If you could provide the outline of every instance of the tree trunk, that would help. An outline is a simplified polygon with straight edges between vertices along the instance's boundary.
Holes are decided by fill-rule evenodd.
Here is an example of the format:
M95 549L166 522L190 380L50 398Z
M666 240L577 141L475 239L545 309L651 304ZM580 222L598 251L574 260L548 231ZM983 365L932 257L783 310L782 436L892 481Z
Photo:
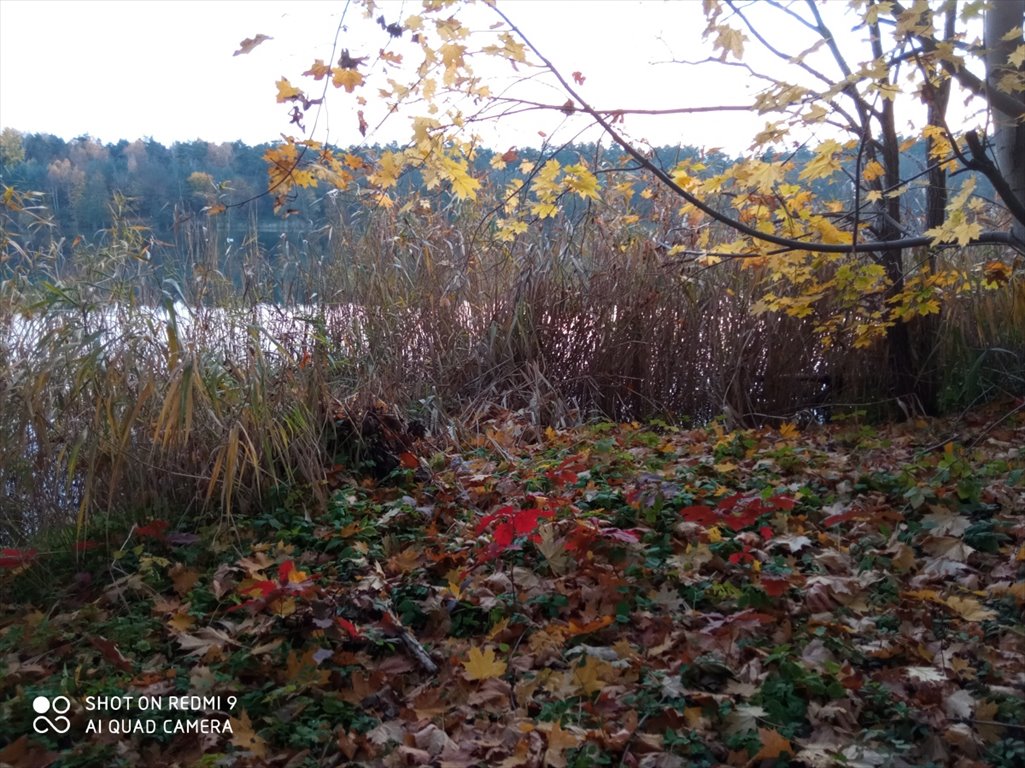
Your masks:
M985 18L985 29L987 88L997 90L1001 74L1009 69L1008 57L1022 42L1022 27L1025 20L1025 0L997 0L988 8ZM991 103L991 110L993 122L993 136L996 164L1018 202L1025 206L1025 123L1021 123L1021 115L1007 114ZM1012 231L1019 240L1025 242L1025 221L1016 220ZM1018 33L1016 37L1004 38L1015 29Z

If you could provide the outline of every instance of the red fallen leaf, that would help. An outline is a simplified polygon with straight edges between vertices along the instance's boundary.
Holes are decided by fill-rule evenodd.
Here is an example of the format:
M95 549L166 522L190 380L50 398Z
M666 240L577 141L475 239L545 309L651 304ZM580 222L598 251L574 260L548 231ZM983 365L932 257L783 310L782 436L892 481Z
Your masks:
M247 600L239 604L231 606L226 609L226 613L234 613L245 609L250 610L253 614L261 610L266 606L267 602L261 598L262 599L253 599Z
M278 570L278 579L280 583L284 584L288 582L289 575L295 570L294 560L287 560L279 565Z
M751 545L744 545L742 552L736 552L731 554L728 559L730 563L736 564L753 562L755 558L751 553Z
M744 499L743 495L739 493L736 493L722 499L717 503L717 510L721 513L730 513Z
M506 521L496 527L493 536L493 543L502 550L512 545L515 538L515 529L510 522Z
M134 665L120 652L115 643L101 636L90 636L90 641L102 654L110 663L125 672L134 672Z
M166 520L156 519L147 524L136 527L136 534L141 537L159 539L163 539L170 524Z
M402 466L407 469L417 469L419 466L419 461L415 455L410 452L404 452L400 454L399 459Z
M736 531L746 528L752 525L764 512L760 504L756 505L752 504L750 507L739 510L723 516L719 519L720 524L727 526Z
M336 623L344 630L348 633L351 638L356 639L362 639L363 636L358 628L353 622L341 617L336 617Z
M769 597L780 597L786 592L789 586L789 581L784 578L771 577L763 575L760 581L763 590Z
M568 469L562 469L560 470L552 470L545 473L546 477L556 485L562 485L574 483L578 480L578 473Z
M709 507L705 505L694 505L681 509L681 516L687 521L709 527L717 524L718 518L714 511Z
M546 472L545 475L554 485L559 486L577 482L579 476L578 473L586 469L586 465L579 456L575 455L566 458L555 468Z
M251 596L256 596L257 594L264 599L268 599L278 591L279 585L270 580L243 582L239 588L239 592L244 595Z
M481 535L491 523L497 520L503 520L509 518L516 510L514 506L507 505L487 515L479 521L475 529L475 535Z
M788 511L792 510L796 505L796 500L786 496L781 495L779 496L775 496L769 499L768 503L774 506L777 510Z
M762 538L764 540L768 541L773 537L774 533L773 529L769 526L762 526L759 530L759 534Z
M859 509L853 509L846 512L835 514L830 516L823 520L823 525L829 527L852 520L864 518L866 513Z
M520 510L518 514L514 517L513 522L517 534L522 535L536 531L540 518L553 518L555 514L554 510L544 509L533 509L531 510Z
M0 551L0 568L15 568L32 563L38 557L38 551L35 549L28 549L22 550L10 548L5 548Z

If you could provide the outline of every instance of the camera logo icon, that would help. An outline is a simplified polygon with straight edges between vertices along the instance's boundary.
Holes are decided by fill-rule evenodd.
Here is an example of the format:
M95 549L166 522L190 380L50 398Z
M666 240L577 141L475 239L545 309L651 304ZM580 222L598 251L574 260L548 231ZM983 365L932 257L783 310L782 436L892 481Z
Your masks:
M58 696L51 698L42 695L36 697L32 703L33 710L38 714L33 721L33 728L36 733L43 734L52 731L58 734L63 734L69 732L71 725L69 718L63 716L71 709L71 702L69 698L64 696ZM46 715L51 712L54 716L52 719Z

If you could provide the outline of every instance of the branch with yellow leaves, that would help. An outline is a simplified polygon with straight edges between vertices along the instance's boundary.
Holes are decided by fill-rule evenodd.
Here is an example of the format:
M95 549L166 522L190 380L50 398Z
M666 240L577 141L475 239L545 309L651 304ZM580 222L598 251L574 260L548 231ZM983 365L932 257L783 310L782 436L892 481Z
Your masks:
M509 17L499 8L492 5L492 9L531 50L559 82L563 89L579 106L574 108L589 115L620 147L661 183L703 213L743 235L790 250L798 250L820 253L871 253L890 252L906 248L933 246L936 238L926 235L885 240L877 240L851 244L811 243L760 231L720 211L678 185L668 173L657 165L620 133L605 114L591 106L568 80ZM970 245L995 244L1009 246L1025 254L1025 243L1018 240L1010 232L986 231L971 240Z

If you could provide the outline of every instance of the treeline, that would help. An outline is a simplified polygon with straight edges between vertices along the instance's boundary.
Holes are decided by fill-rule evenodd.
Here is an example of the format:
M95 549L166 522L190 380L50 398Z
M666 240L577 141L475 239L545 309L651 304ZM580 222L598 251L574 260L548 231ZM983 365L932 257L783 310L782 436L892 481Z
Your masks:
M132 219L145 227L156 242L170 247L180 243L180 227L202 221L204 208L220 202L229 208L218 220L217 229L241 237L255 231L267 245L286 231L305 235L328 223L353 222L362 204L358 188L336 196L321 188L298 190L287 207L299 213L286 219L274 213L272 196L267 194L267 164L263 156L272 144L216 143L203 141L177 142L168 147L149 138L105 144L87 135L68 141L50 134L24 134L6 127L0 135L0 183L20 190L42 192L54 225L51 236L100 244L112 223L117 195L128 197ZM587 144L548 150L518 150L518 160L556 159L563 164L599 158L603 166L611 167L628 162L620 151ZM473 158L474 173L501 190L517 173L518 161L498 170L492 167L493 151L482 147ZM414 171L405 173L394 192L401 200L423 188L420 176ZM697 148L666 147L656 151L668 168L684 157L697 156ZM718 152L707 159L710 168L725 169L732 160ZM373 147L350 150L366 159L396 147ZM161 247L152 251L158 259Z
M199 140L167 146L148 138L104 144L86 135L69 141L49 134L23 134L5 127L0 142L0 178L5 185L45 193L45 203L51 211L58 235L67 238L82 237L92 241L111 225L111 206L117 193L130 197L134 215L148 226L158 240L170 240L176 223L198 212L218 196L229 195L237 201L251 199L252 213L260 218L272 216L272 202L260 195L266 188L266 164L261 157L270 145L249 146L239 142L218 144Z
M304 237L329 223L355 221L362 205L357 188L337 196L319 188L299 190L288 206L299 214L286 220L274 213L272 196L267 194L267 165L263 156L272 144L216 143L199 140L164 145L149 138L105 144L87 135L68 141L50 134L26 134L7 127L0 134L0 183L24 191L42 192L54 224L50 236L100 243L111 226L117 195L128 197L132 219L145 226L154 241L172 249L181 245L180 227L203 221L203 209L218 202L230 207L218 224L219 231L240 237L256 231L267 245L284 232L297 233ZM495 189L503 189L518 173L519 160L557 159L562 164L578 162L582 157L605 168L630 167L631 161L617 148L598 147L592 144L540 150L524 149L516 151L517 161L497 170L491 164L496 152L482 147L473 158L474 173ZM703 153L693 146L656 148L652 155L669 170L681 160L701 155L709 173L721 173L734 161L722 152ZM423 188L417 172L407 172L394 192L401 199ZM905 155L910 177L926 165L924 148L918 143ZM850 194L849 190L824 188L837 183L819 181L815 193L840 199ZM800 169L813 154L808 146L793 150L794 167ZM374 147L350 150L355 154L372 158L385 148ZM643 215L647 202L638 198L632 204ZM920 204L913 193L904 197L909 206ZM575 214L571 200L566 214ZM159 258L160 247L152 252Z

